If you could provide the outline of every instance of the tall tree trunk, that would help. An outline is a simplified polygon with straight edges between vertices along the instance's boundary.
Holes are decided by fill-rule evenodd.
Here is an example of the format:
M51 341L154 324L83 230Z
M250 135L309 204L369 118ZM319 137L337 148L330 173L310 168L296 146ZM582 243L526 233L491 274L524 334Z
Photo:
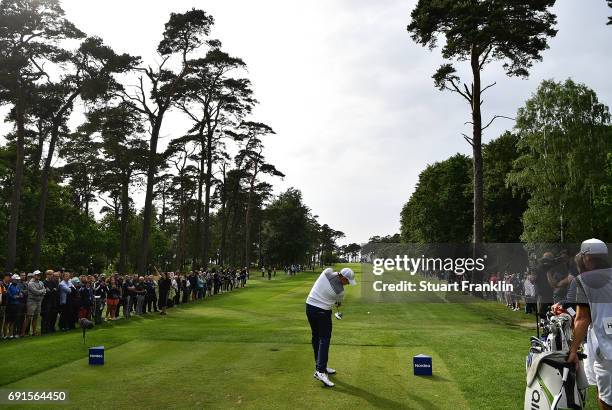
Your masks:
M142 234L137 266L137 272L142 275L146 274L147 270L149 246L149 241L151 228L153 209L153 203L155 178L157 170L157 146L164 112L160 110L152 121L153 125L151 132L147 174L147 184L144 208Z
M123 274L127 274L127 264L128 242L129 201L129 182L130 178L129 173L124 178L121 189L121 210L120 233L120 246L119 269L119 273Z
M232 192L225 201L226 203L221 222L221 242L219 245L219 256L220 264L223 265L227 256L227 249L226 245L227 241L227 227L229 223L231 214L234 207L232 204L235 199L236 195L233 189ZM240 183L238 181L238 186Z
M166 225L166 193L167 191L165 185L164 188L161 193L162 197L162 205L160 222L161 222L162 229L165 229Z
M183 200L181 202L181 212L179 234L179 239L177 257L177 268L180 272L182 270L185 260L186 249L187 235L187 210Z
M34 156L32 162L36 171L40 171L40 161L41 163L44 147L44 143L46 134L43 129L43 122L39 118L38 125L38 139L36 148Z
M226 177L225 166L223 169L223 184L221 200L221 207L220 211L221 221L221 231L217 264L223 267L224 261L224 251L227 225L228 219L226 214L228 210L227 183L228 182Z
M474 259L480 258L482 252L484 213L483 184L482 131L481 104L481 86L479 52L475 46L471 47L471 65L473 77L472 102L472 112L473 134L472 140L473 156L473 178L474 182L473 193L473 226L472 255ZM481 283L483 279L481 271L473 270L470 274L472 283ZM475 296L481 297L482 293L476 291Z
M473 165L474 193L473 204L474 208L473 239L473 244L481 244L483 240L483 220L484 216L483 205L483 169L482 146L482 130L481 107L481 86L479 56L478 51L474 45L471 52L471 64L474 82L472 94L472 98L473 146Z
M48 189L52 162L57 141L59 134L59 121L54 121L51 132L51 137L49 145L49 149L46 158L41 177L41 183L40 194L37 218L36 237L33 259L34 266L38 268L40 263L42 245L44 238L44 231L46 211L46 207L48 196Z
M249 272L250 270L250 258L251 242L250 238L251 228L250 226L251 222L252 200L254 189L255 182L257 174L257 166L256 164L254 172L249 185L249 190L247 198L247 205L245 215L245 228L244 259L244 265Z
M202 244L202 265L204 269L208 267L209 240L210 218L210 198L212 178L212 144L213 132L209 130L207 136L206 151L206 164L205 187L205 197L203 223Z
M5 272L11 272L15 269L17 245L17 229L19 220L19 216L21 204L21 193L23 180L25 151L24 147L25 143L25 119L23 95L23 91L20 89L20 94L17 99L15 106L17 132L16 145L16 156L14 180L13 189L11 197L10 214L7 243L8 245Z
M192 266L192 270L196 270L198 261L202 261L203 259L202 254L201 239L203 235L202 228L202 199L203 195L204 173L205 160L204 156L204 152L201 152L200 159L200 166L198 174L198 189L197 196L196 219L196 228L194 250L194 256ZM203 141L201 141L201 146L204 147Z
M233 227L235 224L236 204L238 193L240 186L241 178L237 176L237 181L233 186L231 191L226 200L227 204L225 210L223 214L222 229L221 233L220 250L220 256L221 264L223 264L226 258L227 252L226 242L228 229L228 225L233 211L234 212Z
M247 270L250 271L250 222L251 206L252 188L251 188L248 195L247 204L245 215L245 235L244 250L244 254L243 263Z

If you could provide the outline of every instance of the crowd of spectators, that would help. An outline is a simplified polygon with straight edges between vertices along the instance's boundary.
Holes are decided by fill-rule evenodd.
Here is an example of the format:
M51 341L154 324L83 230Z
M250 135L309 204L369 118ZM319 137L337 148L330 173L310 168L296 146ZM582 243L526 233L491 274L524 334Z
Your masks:
M275 266L271 267L262 266L261 270L262 278L266 278L266 274L268 280L272 280L272 277L276 277L277 269ZM303 266L298 264L293 264L291 265L286 265L283 269L288 276L294 276L298 273L302 271Z
M133 314L138 316L157 313L165 316L167 308L245 287L248 279L248 272L245 268L239 271L235 269L213 269L209 271L193 271L188 273L160 272L155 271L148 275L126 275L114 274L75 275L65 269L47 270L43 275L39 270L29 273L12 274L8 273L0 275L0 339L13 339L74 329L80 319L85 318L99 324L105 321L114 321L122 318L129 319Z
M576 263L567 250L563 250L556 255L552 252L545 252L533 265L520 272L496 271L487 274L486 280L493 285L502 282L513 285L511 291L488 292L483 295L485 299L498 301L505 304L508 308L514 311L522 311L527 314L545 314L553 304L562 303L568 299L567 295L578 273ZM441 281L452 283L463 278L450 271L427 271L423 273L425 277L431 277Z
M515 311L523 311L527 314L534 314L545 315L553 304L562 303L568 300L568 293L578 274L578 270L574 258L571 258L567 250L563 250L556 256L551 252L545 252L533 267L527 269L523 272L515 273L506 272L502 273L498 272L490 275L489 282L494 283L502 280L512 285L512 291L500 292L490 296L506 304L507 307Z

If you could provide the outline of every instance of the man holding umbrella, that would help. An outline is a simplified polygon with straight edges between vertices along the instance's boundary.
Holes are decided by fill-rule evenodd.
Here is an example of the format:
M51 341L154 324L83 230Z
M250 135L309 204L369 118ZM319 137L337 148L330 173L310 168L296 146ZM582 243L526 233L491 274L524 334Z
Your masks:
M344 297L344 286L348 284L354 285L356 284L354 272L349 268L344 268L338 273L329 268L323 271L314 284L306 300L306 313L312 332L312 345L314 353L316 367L314 378L321 381L326 387L333 387L334 383L330 381L328 375L336 373L335 370L327 367L329 349L332 331L332 321L331 317L333 305L340 306Z

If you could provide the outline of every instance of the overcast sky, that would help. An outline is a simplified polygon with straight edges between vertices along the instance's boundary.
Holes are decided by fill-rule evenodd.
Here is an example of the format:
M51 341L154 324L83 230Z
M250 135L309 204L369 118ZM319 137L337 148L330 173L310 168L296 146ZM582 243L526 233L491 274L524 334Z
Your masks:
M109 0L101 1L63 0L68 18L89 34L100 36L116 50L142 56L145 62L155 62L155 49L170 12L182 12L192 7L203 8L217 20L211 36L221 39L227 52L245 59L260 104L252 118L272 125L277 134L266 141L267 158L286 174L286 179L275 183L276 193L291 186L301 189L307 202L320 221L346 233L348 241L361 242L376 234L391 234L399 231L399 212L412 193L419 173L429 163L444 159L457 152L471 153L459 133L470 131L464 124L469 115L468 107L458 96L440 92L433 85L431 76L442 61L439 50L430 51L413 43L406 29L415 0L318 0L299 1L276 0L185 0L163 1L139 0ZM606 104L611 104L612 27L605 25L609 11L604 0L559 0L556 8L559 33L551 42L542 62L535 65L528 80L509 79L495 66L486 69L482 82L497 81L498 85L486 93L483 110L485 120L496 114L513 115L543 79L561 80L571 77L592 87ZM184 131L184 125L171 117L161 133L167 139ZM514 124L500 119L485 135L486 142Z

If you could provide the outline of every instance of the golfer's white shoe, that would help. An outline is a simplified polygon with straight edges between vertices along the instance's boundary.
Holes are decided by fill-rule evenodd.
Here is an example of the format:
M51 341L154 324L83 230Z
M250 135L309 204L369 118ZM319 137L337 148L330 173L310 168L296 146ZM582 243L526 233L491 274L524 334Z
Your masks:
M327 374L329 375L336 374L336 370L332 368L328 368L330 367L326 368Z
M334 387L335 385L334 383L330 381L327 374L317 371L314 374L314 378L320 381L327 387Z

